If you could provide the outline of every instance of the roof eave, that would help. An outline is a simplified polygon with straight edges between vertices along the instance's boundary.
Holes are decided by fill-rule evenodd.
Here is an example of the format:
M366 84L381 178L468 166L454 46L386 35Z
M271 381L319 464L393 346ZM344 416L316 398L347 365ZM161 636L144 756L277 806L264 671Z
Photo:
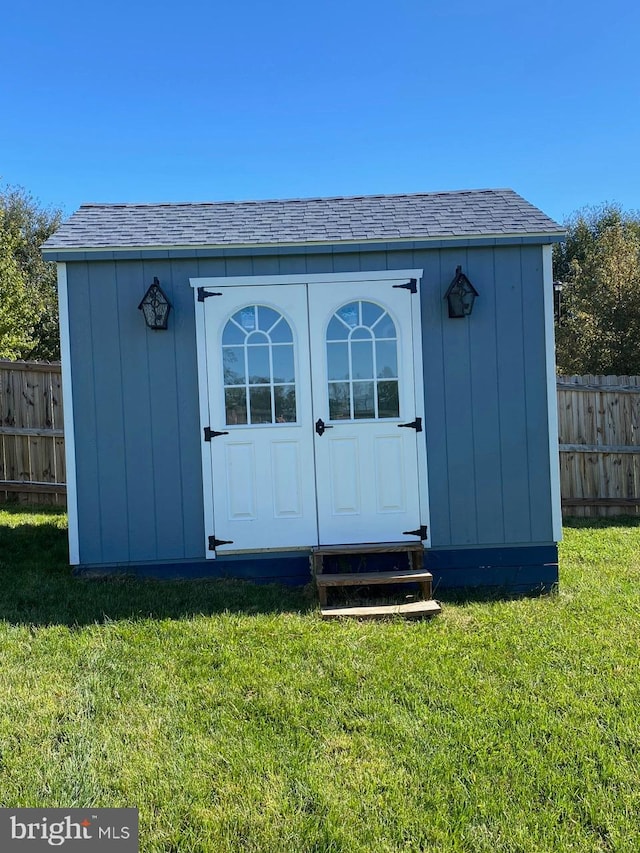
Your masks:
M61 255L82 252L88 254L111 252L133 252L159 251L246 250L249 254L252 250L263 249L277 250L281 249L329 246L351 246L383 244L430 243L465 240L502 241L511 241L525 238L529 241L539 239L541 243L561 242L566 236L566 231L562 229L557 231L493 233L469 233L391 238L378 236L374 238L361 238L350 240L326 240L290 242L214 243L190 244L105 245L88 247L80 244L72 246L52 246L45 243L41 248L44 259L51 259L50 254L57 258Z

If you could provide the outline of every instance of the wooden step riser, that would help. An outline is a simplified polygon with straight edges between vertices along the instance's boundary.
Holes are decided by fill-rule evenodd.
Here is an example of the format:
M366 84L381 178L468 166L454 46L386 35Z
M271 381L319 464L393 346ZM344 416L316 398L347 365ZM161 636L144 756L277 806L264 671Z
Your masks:
M432 583L430 579L422 582L418 581L412 581L418 584L423 599L428 600L432 598ZM321 607L325 607L328 603L327 590L335 587L322 586L318 586L318 597ZM369 585L365 582L360 582L359 586L365 586ZM389 583L390 586L395 586L395 583Z
M320 546L312 549L310 561L314 576L320 576L324 571L324 563L325 557L334 559L342 557L347 559L352 558L372 556L373 557L388 554L404 555L409 569L417 571L423 569L424 551L422 543L410 542L388 542L386 543L375 543L351 545Z
M399 584L432 581L432 573L425 571L393 571L389 572L367 572L320 575L316 577L317 586L338 586L386 584Z

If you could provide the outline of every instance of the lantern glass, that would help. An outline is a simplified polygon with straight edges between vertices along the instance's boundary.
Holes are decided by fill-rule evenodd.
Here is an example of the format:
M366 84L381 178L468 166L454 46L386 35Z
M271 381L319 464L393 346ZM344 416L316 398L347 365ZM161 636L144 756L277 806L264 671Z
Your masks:
M148 327L153 330L166 330L168 327L168 317L171 306L167 298L160 287L158 278L154 277L153 283L148 289L139 306L139 310L143 312L144 319Z
M448 303L448 313L450 318L463 318L470 315L472 311L475 299L479 295L467 277L461 270L459 265L456 270L456 274L447 291L445 297Z

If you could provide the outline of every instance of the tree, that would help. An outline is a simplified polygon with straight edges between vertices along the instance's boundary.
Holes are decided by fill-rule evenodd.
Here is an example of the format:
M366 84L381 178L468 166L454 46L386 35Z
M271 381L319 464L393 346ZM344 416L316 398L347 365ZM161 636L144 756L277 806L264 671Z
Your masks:
M55 264L41 259L40 246L60 224L61 211L41 208L31 195L21 188L7 187L0 189L0 357L51 360L60 358Z
M554 249L554 278L563 283L561 316L555 330L558 373L633 375L640 374L640 214L625 213L617 204L579 210L566 224L568 238Z

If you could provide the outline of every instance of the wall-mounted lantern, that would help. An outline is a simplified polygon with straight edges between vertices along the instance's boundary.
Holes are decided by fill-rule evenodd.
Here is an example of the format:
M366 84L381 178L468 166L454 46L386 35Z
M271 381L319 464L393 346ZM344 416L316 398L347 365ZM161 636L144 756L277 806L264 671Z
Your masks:
M170 303L160 287L158 278L154 277L153 282L150 286L138 307L143 313L145 321L148 327L153 330L166 330L168 326L168 317L171 307Z
M561 319L562 295L564 283L560 281L553 281L554 301L554 319L559 323Z
M448 301L448 316L451 318L462 318L471 314L475 299L478 295L478 293L462 270L461 266L456 267L456 274L447 291L444 298Z

